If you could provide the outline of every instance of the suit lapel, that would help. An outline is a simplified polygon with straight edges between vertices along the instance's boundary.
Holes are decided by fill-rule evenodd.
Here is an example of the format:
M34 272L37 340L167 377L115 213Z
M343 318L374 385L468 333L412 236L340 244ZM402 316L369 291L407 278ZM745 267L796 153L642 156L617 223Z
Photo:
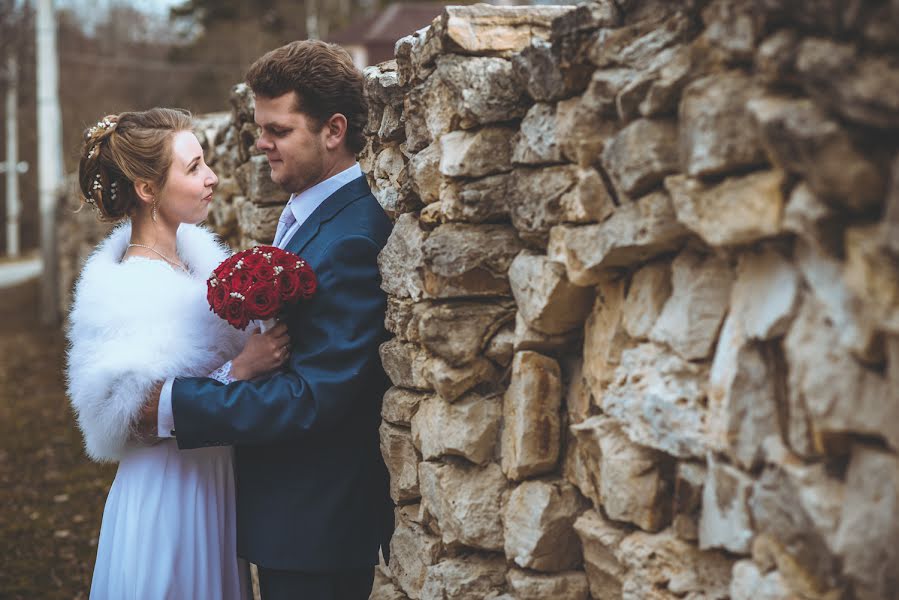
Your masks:
M361 197L371 193L364 174L340 188L319 205L316 209L302 224L296 232L283 247L288 251L299 254L318 233L322 225L332 218L349 203Z

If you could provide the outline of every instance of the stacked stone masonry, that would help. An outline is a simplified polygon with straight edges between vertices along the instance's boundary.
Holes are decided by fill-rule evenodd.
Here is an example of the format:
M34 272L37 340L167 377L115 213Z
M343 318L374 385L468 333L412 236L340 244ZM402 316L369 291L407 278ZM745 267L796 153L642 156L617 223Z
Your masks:
M810 0L602 0L577 6L509 7L448 7L430 26L396 42L396 59L364 71L370 110L362 167L396 228L378 260L389 300L386 324L393 337L380 350L393 386L384 397L381 443L397 514L389 566L379 567L372 600L552 599L701 600L875 600L899 598L899 9L896 0L841 2ZM264 158L254 147L253 97L242 84L231 95L231 113L204 117L198 130L210 163L221 177L210 222L236 249L271 241L286 194L271 184Z
M380 570L374 599L852 599L899 598L899 81L899 4L892 2L839 3L732 0L680 2L624 0L552 7L449 7L428 27L398 41L395 60L365 70L370 113L363 165L374 191L397 225L379 260L389 301L387 324L394 337L380 349L394 386L384 399L382 450L391 473L397 523L390 566Z

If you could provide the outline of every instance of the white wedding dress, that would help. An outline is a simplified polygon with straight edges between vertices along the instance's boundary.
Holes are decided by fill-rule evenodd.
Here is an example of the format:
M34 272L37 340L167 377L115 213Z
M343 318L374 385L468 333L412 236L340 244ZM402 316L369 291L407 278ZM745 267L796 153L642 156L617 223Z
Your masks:
M178 254L191 269L190 275L160 261L135 256L122 261L132 234L129 221L115 229L88 258L77 283L69 318L67 364L67 391L84 438L86 452L93 460L120 463L104 508L90 595L93 600L243 600L248 597L247 566L237 558L236 537L235 482L231 447L219 446L180 451L172 438L147 448L131 440L131 429L153 385L175 376L219 376L217 369L239 353L248 334L234 329L208 309L206 278L230 253L210 232L194 225L182 225L177 232Z
M114 600L137 599L160 600L203 599L242 600L247 598L247 564L236 555L234 472L231 447L213 447L181 451L174 440L169 439L150 447L136 447L127 451L120 463L105 505L90 596L92 600Z

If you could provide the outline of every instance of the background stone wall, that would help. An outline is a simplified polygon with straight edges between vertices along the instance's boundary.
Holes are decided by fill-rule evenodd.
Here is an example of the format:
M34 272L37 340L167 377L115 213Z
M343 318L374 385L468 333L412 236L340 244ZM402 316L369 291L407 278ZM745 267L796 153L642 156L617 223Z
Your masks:
M395 60L365 73L372 109L363 168L397 226L379 261L390 300L387 324L395 337L380 349L394 386L385 397L381 438L398 514L390 568L382 571L376 598L452 599L498 597L519 599L828 598L899 598L899 158L899 3L747 0L671 1L597 1L574 8L449 8L430 28L398 41Z
M373 599L782 599L899 598L899 78L899 5L896 1L746 0L605 0L574 7L449 7L430 27L398 41L395 60L365 71L371 111L362 169L397 226L380 259L384 289L391 295L386 324L395 337L380 350L394 387L385 395L381 439L398 514L390 568L380 568ZM198 133L221 180L209 222L235 249L271 241L286 195L271 184L265 159L256 151L252 96L239 84L231 97L232 112L203 117ZM73 257L84 253L90 228L69 224L62 242Z

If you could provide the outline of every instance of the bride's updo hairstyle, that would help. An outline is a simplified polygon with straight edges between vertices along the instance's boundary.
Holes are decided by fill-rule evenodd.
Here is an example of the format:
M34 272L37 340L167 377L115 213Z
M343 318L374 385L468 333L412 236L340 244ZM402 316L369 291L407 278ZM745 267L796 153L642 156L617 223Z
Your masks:
M172 158L172 138L176 132L192 130L190 112L177 109L154 108L138 112L124 112L118 115L109 115L85 131L79 166L79 185L83 203L95 206L103 221L118 221L131 216L136 212L141 202L134 188L135 180L151 181L159 190L164 186Z

